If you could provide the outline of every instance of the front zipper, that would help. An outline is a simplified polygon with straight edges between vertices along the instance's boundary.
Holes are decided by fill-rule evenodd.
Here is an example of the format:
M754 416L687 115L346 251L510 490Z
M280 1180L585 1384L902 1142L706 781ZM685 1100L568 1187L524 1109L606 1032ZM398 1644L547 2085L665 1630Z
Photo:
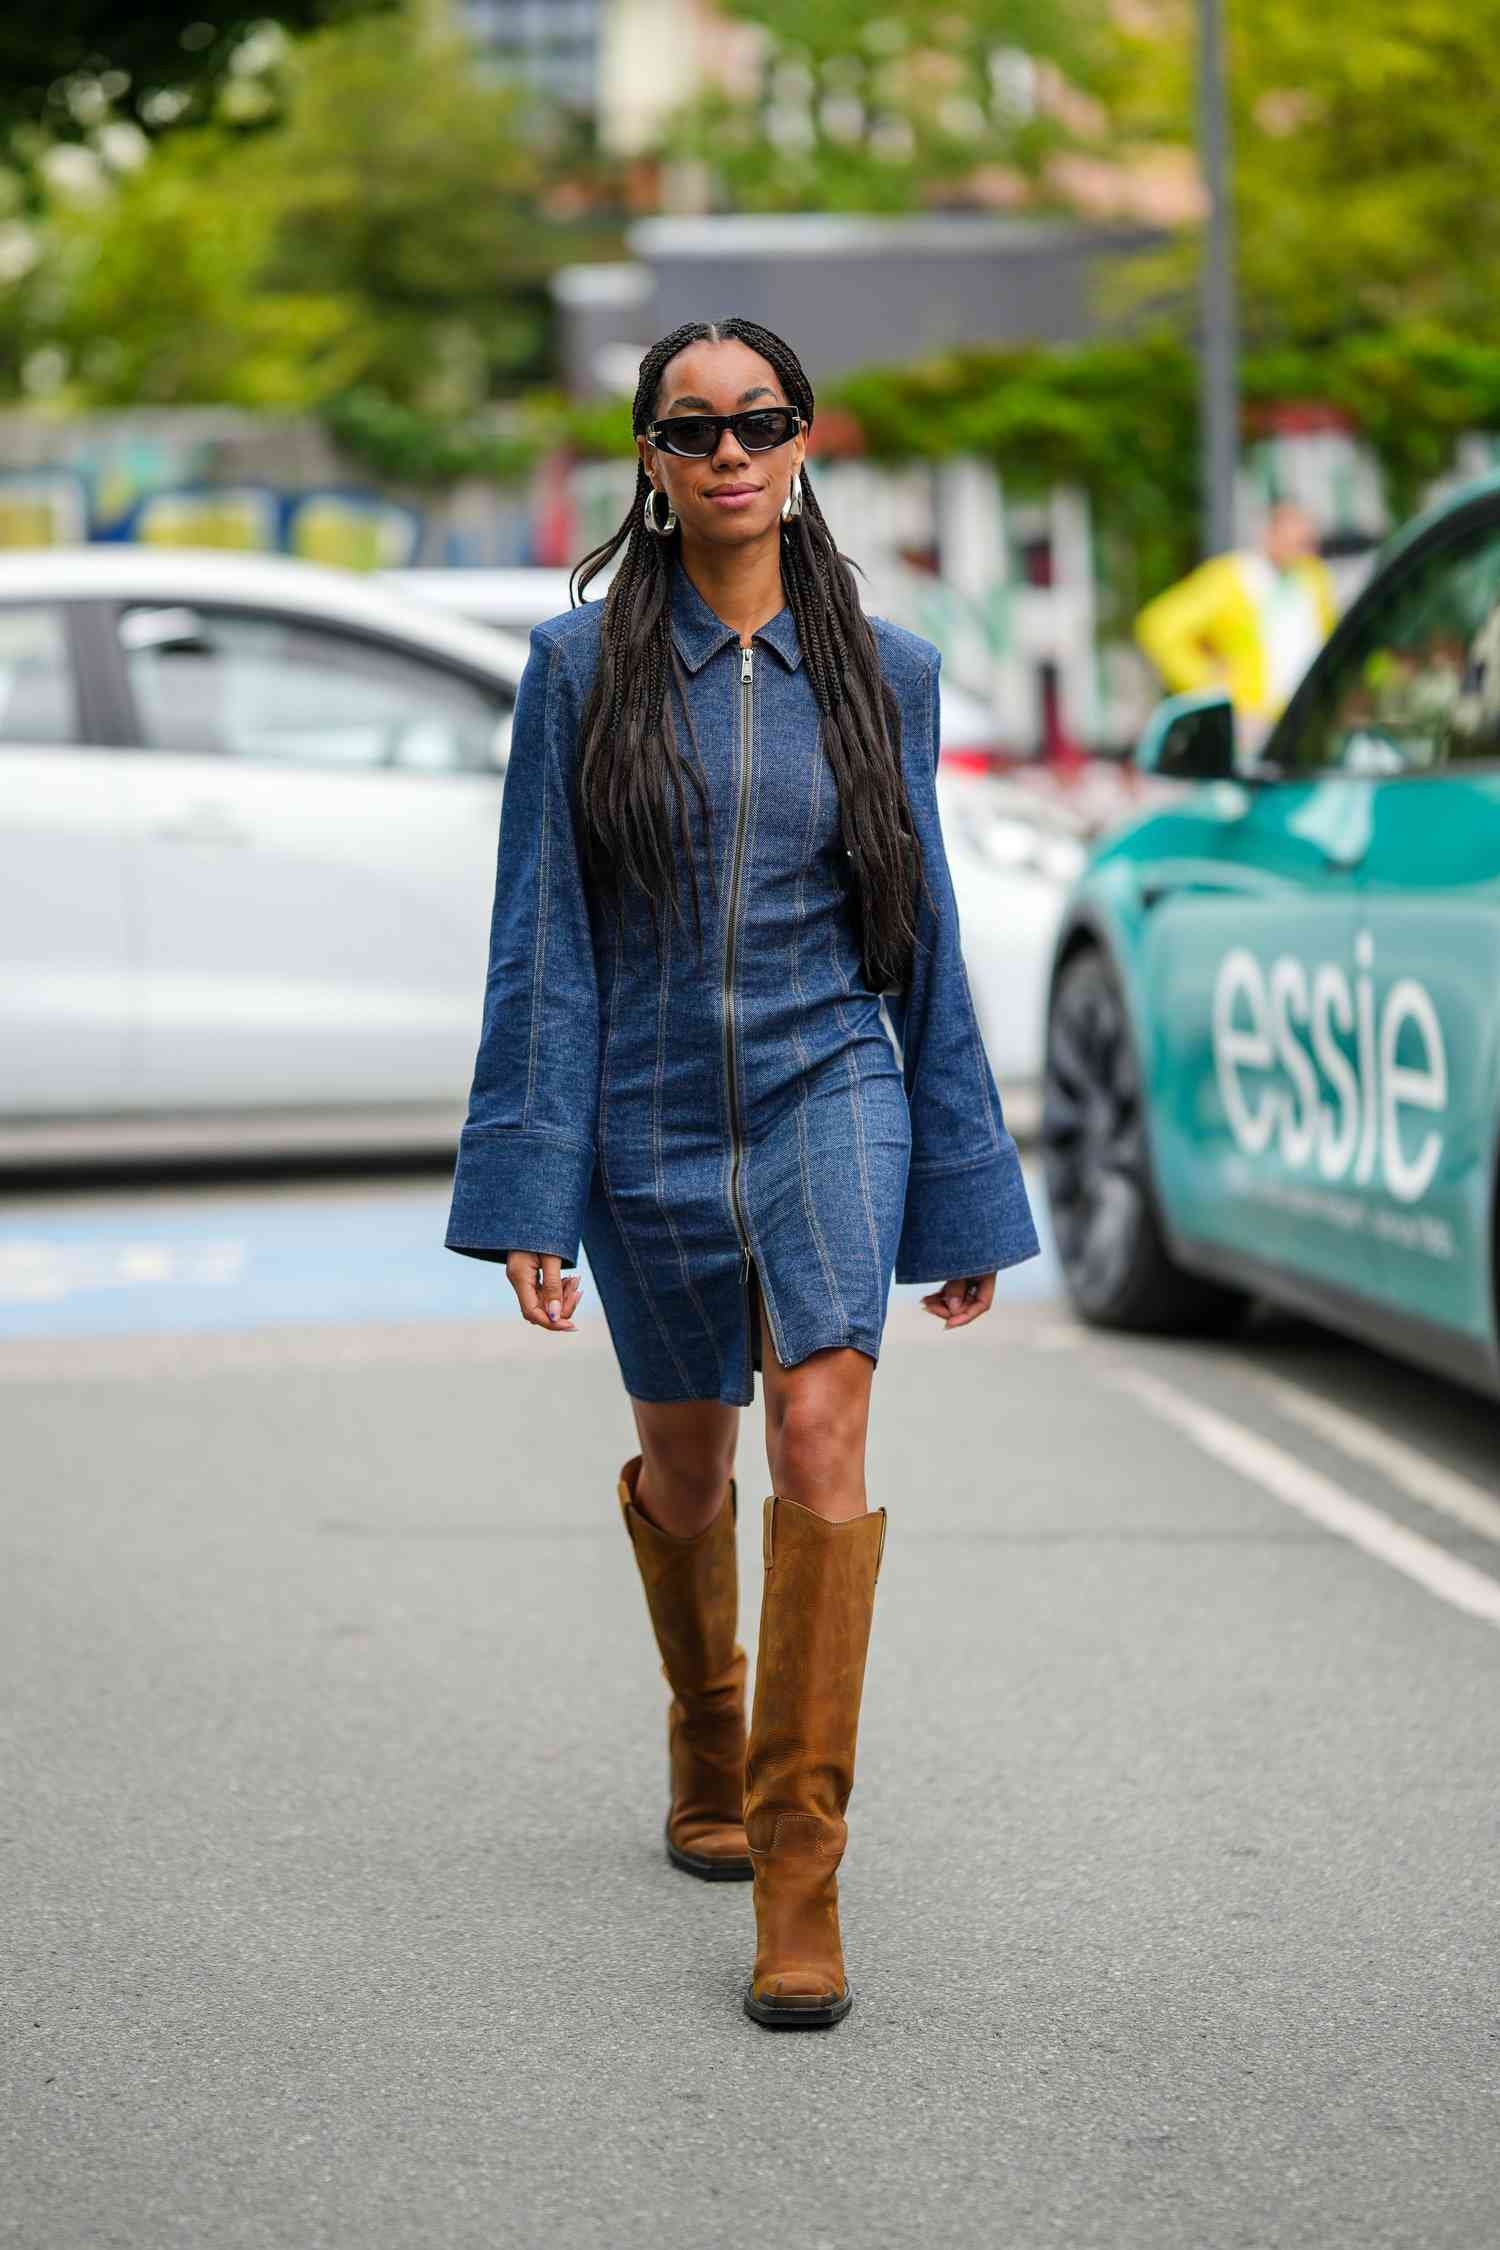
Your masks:
M742 1249L741 1279L746 1293L747 1351L751 1311L749 1300L751 1255L748 1231L740 1195L740 1172L743 1154L743 1136L738 1094L733 985L741 879L753 767L753 674L751 646L741 648L740 691L740 737L736 826L731 864L722 986L725 1066L730 1125L731 1159L730 1198Z

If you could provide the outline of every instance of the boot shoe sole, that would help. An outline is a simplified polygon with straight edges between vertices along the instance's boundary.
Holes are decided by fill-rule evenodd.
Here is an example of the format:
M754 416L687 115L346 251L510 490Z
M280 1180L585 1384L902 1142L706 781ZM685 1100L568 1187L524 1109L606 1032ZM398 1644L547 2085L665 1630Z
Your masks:
M749 1857L717 1857L689 1852L678 1846L667 1835L666 1850L670 1863L704 1881L747 1881L753 1879L753 1863Z
M849 2014L854 2002L853 1988L848 1985L840 1998L826 2002L775 2002L756 1998L752 1986L745 1989L744 2004L745 2013L763 2027L787 2030L821 2028L839 2023Z

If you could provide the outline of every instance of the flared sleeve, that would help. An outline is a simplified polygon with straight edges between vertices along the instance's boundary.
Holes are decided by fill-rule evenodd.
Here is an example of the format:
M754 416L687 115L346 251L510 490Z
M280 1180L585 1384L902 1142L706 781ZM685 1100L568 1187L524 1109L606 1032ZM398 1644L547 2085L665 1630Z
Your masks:
M466 1118L461 1132L445 1246L461 1254L498 1262L515 1249L558 1255L565 1267L575 1266L594 1163L598 1104L598 986L577 826L573 773L581 702L562 641L543 626L534 630L518 693L503 792L482 1023Z
M961 949L957 907L939 819L935 776L939 741L939 652L928 648L931 663L910 692L902 695L903 761L931 899L921 906L912 976L903 990L886 993L886 1004L901 1050L912 1133L911 1163L895 1269L896 1282L937 1282L1009 1267L1038 1254L1040 1247L1015 1143L1004 1123L1000 1097L983 1046Z

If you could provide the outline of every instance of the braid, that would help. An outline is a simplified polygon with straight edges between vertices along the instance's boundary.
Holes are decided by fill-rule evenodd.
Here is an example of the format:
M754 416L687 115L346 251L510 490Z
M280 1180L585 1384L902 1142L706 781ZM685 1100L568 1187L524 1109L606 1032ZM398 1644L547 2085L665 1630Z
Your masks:
M621 914L627 889L644 899L659 951L665 913L680 922L675 843L689 831L688 783L706 828L708 799L685 690L670 635L670 585L681 536L660 537L647 529L642 515L652 484L640 464L631 511L612 537L582 559L572 577L574 601L612 560L620 559L604 603L599 664L583 722L579 779L588 874ZM877 991L904 983L911 969L919 897L927 894L921 856L902 774L899 707L881 669L875 636L861 606L853 567L838 549L803 465L803 514L782 526L781 570L838 791L868 980ZM750 320L732 318L715 323L688 322L663 337L642 359L632 410L632 429L642 436L654 418L662 379L670 362L691 343L736 339L768 362L807 427L813 422L814 390L794 350L779 336ZM701 952L703 934L695 855L689 851L694 922ZM679 753L673 692L688 725L691 759Z

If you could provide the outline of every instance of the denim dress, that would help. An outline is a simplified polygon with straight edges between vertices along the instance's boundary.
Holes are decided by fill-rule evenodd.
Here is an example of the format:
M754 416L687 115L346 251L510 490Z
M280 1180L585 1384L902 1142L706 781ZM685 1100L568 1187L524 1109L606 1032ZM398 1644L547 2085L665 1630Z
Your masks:
M747 649L675 564L670 617L693 726L674 695L674 725L685 758L695 737L709 808L707 834L689 789L689 843L677 842L685 928L668 923L658 952L643 901L627 906L622 930L583 876L576 774L580 724L597 655L602 602L591 602L535 628L519 692L505 782L481 1037L457 1162L445 1246L498 1262L513 1248L558 1255L566 1268L586 1249L627 1391L638 1399L752 1402L764 1320L783 1367L827 1346L855 1346L878 1360L891 1281L932 1283L1006 1267L1035 1255L1039 1246L1016 1152L977 1030L936 804L939 652L903 629L873 620L881 666L900 707L904 773L933 903L922 908L914 969L906 988L882 995L865 980L836 786L789 606L760 628ZM702 950L691 920L689 856L695 861L702 907Z

